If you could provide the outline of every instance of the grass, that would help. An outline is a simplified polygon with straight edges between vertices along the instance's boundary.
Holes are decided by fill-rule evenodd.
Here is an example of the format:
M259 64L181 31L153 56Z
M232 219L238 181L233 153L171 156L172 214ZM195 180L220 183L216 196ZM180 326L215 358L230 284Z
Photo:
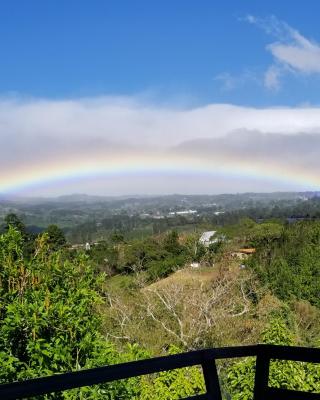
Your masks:
M131 275L120 274L111 277L107 279L105 284L106 288L112 292L117 292L125 290L131 290L136 288L135 281L135 277Z
M164 286L173 284L186 285L190 285L206 283L216 279L219 273L216 267L201 267L198 269L194 269L190 267L186 267L173 273L167 277L151 284L152 285L146 286L149 288L160 288Z

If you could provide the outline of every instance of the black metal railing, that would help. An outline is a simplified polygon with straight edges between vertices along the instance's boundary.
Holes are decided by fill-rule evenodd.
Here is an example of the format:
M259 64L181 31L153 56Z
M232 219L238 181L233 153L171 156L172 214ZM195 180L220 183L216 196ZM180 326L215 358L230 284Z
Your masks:
M320 393L310 393L277 388L268 386L270 360L285 360L320 363L320 349L269 345L255 345L251 346L215 348L144 360L102 367L23 381L0 385L0 400L20 399L87 386L95 385L128 378L186 367L198 365L202 367L207 393L190 397L187 399L198 399L221 400L221 393L215 360L251 356L256 357L256 364L254 394L254 400L297 400L320 399Z

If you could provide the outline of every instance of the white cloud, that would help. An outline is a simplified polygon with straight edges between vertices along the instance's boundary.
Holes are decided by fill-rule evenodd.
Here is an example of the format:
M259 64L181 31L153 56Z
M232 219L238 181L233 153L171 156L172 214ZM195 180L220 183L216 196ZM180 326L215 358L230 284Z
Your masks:
M270 44L267 48L272 54L277 62L293 69L294 71L307 74L320 74L320 48L317 44L313 44L306 39L302 37L301 40L296 40L291 44L276 43Z
M313 138L320 138L320 107L276 108L263 108L241 107L228 104L213 104L192 108L162 107L139 101L135 98L103 97L99 98L67 100L0 100L0 180L14 170L16 174L25 170L31 164L41 169L44 163L53 162L82 157L89 161L101 156L106 158L110 156L125 160L128 154L154 153L165 154L185 142L207 140L211 141L207 148L214 155L212 144L216 147L220 155L228 153L231 157L235 154L246 156L246 149L250 147L249 158L256 154L261 154L261 139L269 153L268 162L278 162L281 158L281 149L290 148L295 157L299 157L299 162L309 168L314 168L307 163L313 151L313 159L320 158L319 141ZM154 189L165 194L167 190L163 176ZM126 187L134 188L134 182L131 178L123 179L123 193ZM187 179L178 182L181 188L185 183L188 192L192 192L191 181ZM216 191L226 190L222 181L215 187ZM301 151L303 139L312 145ZM299 136L300 140L290 139L301 133L308 136ZM205 179L202 179L203 186L201 190L206 191ZM235 190L245 187L238 182ZM230 144L235 144L234 153L230 149ZM269 135L279 135L276 140ZM194 152L201 159L201 152ZM259 184L254 189L262 190ZM232 137L228 136L230 132L234 132ZM278 148L276 153L271 148ZM247 131L253 132L248 136Z
M27 100L1 100L0 105L0 159L5 156L19 161L14 152L9 153L6 149L8 145L22 149L26 146L31 149L38 148L43 150L48 147L75 146L73 147L101 146L102 142L115 147L166 147L177 144L183 141L199 138L209 138L223 136L234 129L256 129L262 132L292 134L303 131L307 132L320 131L320 109L316 107L292 107L264 108L244 107L227 104L210 104L198 107L188 108L182 108L156 105L140 101L133 97L101 97L85 99L63 100L31 99ZM39 155L38 151L31 156Z
M246 21L257 26L262 29L268 34L276 38L276 41L267 45L266 49L272 54L274 60L273 64L269 67L265 75L265 86L270 89L278 89L280 84L279 76L289 72L307 75L316 74L320 74L320 45L314 41L309 39L304 36L297 30L293 28L285 22L279 20L274 16L263 19L248 14Z
M225 73L218 74L218 75L214 77L214 80L222 83L222 90L225 91L229 91L234 89L238 86L238 82L237 78L233 76L229 73L227 72L223 72Z
M214 78L214 80L219 82L223 85L221 87L222 91L231 91L235 89L237 89L244 86L248 83L252 82L254 83L258 83L259 81L254 71L246 70L241 73L242 74L234 75L230 74L229 72L225 72L217 75Z
M212 158L223 154L225 158L230 160L245 159L249 160L253 164L263 164L271 166L275 165L282 166L285 168L309 170L311 173L319 170L320 164L319 154L320 144L320 134L310 133L298 133L290 135L275 133L265 133L255 130L240 129L232 132L223 137L208 139L201 139L185 142L176 147L177 150L183 153L194 155L204 158Z
M264 84L266 88L277 91L280 87L281 86L280 82L281 70L277 67L275 65L271 65L267 70L265 73L264 80Z

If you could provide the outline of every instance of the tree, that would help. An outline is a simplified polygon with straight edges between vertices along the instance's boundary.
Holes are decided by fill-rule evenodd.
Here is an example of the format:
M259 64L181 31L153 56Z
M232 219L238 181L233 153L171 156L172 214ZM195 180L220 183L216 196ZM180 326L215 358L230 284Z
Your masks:
M184 246L186 254L186 255L190 261L200 261L202 258L206 253L206 248L203 244L199 242L199 234L188 234L184 241Z
M52 251L48 243L48 235L44 234L37 239L35 255L29 260L24 259L22 248L23 240L20 232L11 227L6 234L0 236L0 275L1 281L0 294L1 298L0 331L0 383L31 378L69 371L148 358L151 354L143 350L137 345L126 345L120 353L111 343L105 340L101 334L101 317L96 308L102 301L102 292L103 276L98 277L89 263L86 255L82 254L72 260L65 259L60 251ZM146 377L138 377L123 381L76 389L55 394L53 398L74 400L79 399L111 400L132 398L137 400L150 399L168 399L204 392L204 382L201 370L197 366L158 374L153 381ZM175 353L180 350L171 346L169 352Z
M277 241L281 236L283 231L283 227L281 224L273 222L264 222L266 223L257 224L252 228L247 238L249 242L248 244L254 247L260 246L262 248L267 248L273 241Z
M26 229L25 225L22 221L16 214L12 213L11 213L7 215L6 216L4 220L5 222L5 231L7 232L11 226L17 230L24 236L26 235Z
M265 241L264 244L249 261L248 263L255 271L263 283L267 285L280 299L286 300L299 299L308 301L313 305L320 307L320 301L319 295L320 287L320 225L318 222L310 223L304 222L291 225L284 228L279 238L271 241Z
M111 235L111 237L110 238L113 243L118 244L123 242L124 241L124 237L122 233L118 231L114 231Z
M27 259L31 257L33 252L34 252L34 242L36 237L37 236L33 234L28 232L27 231L26 227L22 220L15 214L14 213L10 213L5 217L5 221L4 232L7 232L12 228L19 232L21 234L22 242L23 240L22 247L24 255Z
M90 265L86 256L82 254L72 260L65 259L60 252L50 250L47 233L37 238L35 253L30 260L23 258L23 239L20 231L10 227L7 233L0 237L0 273L1 283L0 290L1 302L0 325L0 383L30 378L131 360L147 356L144 352L132 347L120 355L111 343L106 341L101 334L101 317L96 307L102 302L102 290L103 276L98 276ZM135 379L135 384L122 382L113 384L79 389L55 395L54 399L110 399L131 398L139 386Z
M0 246L2 250L0 256L0 264L2 311L0 323L0 352L11 356L17 367L13 370L2 368L2 376L18 378L25 376L32 376L36 371L44 373L55 372L77 368L83 366L92 351L98 337L99 319L97 315L92 312L94 305L99 299L98 289L99 281L95 279L93 272L86 264L84 258L79 258L71 262L62 260L59 253L48 252L48 235L42 235L37 241L35 256L29 261L25 260L21 248L23 242L20 232L10 228L7 234L0 237ZM93 342L93 347L89 344L89 340Z
M63 232L57 225L53 224L48 226L46 231L48 238L48 243L52 250L57 250L65 246L66 242L66 240L65 236Z
M179 276L146 287L129 298L115 293L109 296L109 310L107 314L108 326L113 328L113 333L116 338L146 344L157 349L161 349L173 344L188 350L222 344L226 344L227 340L232 337L236 337L238 341L241 334L248 340L248 329L244 330L241 320L253 309L250 299L251 290L254 290L255 283L250 274L243 274L236 276L232 274L225 274L222 278L200 283L197 278ZM149 335L150 330L157 333L154 335Z
M177 232L175 231L171 231L165 236L163 246L164 244L164 249L170 253L177 255L181 253L182 249L182 247L179 242L179 236Z

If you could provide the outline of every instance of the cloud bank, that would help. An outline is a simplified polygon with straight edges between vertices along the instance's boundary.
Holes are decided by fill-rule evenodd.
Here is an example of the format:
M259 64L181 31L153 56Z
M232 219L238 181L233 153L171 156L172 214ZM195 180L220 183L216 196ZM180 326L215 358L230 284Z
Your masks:
M252 160L253 165L265 163L266 170L270 164L285 168L295 165L312 174L320 170L320 111L319 107L275 108L260 108L243 107L227 104L210 104L194 108L164 107L142 102L135 98L103 97L90 99L66 100L4 99L0 100L0 180L13 173L17 175L31 165L41 168L46 163L83 158L87 163L99 157L114 157L125 160L128 155L156 154L160 157L169 154L187 154L199 159L206 157L210 160L215 157L238 160L242 158ZM202 192L215 192L226 191L226 179L223 183L220 178L211 182L209 188L207 179L198 177L194 182L194 190ZM245 176L242 182L230 183L230 191L253 190L265 190L264 182L253 182L251 186L245 185ZM159 176L153 188L159 193L167 193L178 186ZM128 178L122 177L122 192L135 192L132 177ZM186 175L184 178L179 177L180 191L185 187L187 192L193 192L190 181ZM141 185L136 187L137 191L151 192L152 181L149 177L147 188L142 179L137 177ZM109 195L112 185L99 190ZM81 191L82 186L78 183L78 189L73 187L73 191ZM278 186L273 187L270 182L270 189L282 189ZM148 164L144 169L148 172Z

